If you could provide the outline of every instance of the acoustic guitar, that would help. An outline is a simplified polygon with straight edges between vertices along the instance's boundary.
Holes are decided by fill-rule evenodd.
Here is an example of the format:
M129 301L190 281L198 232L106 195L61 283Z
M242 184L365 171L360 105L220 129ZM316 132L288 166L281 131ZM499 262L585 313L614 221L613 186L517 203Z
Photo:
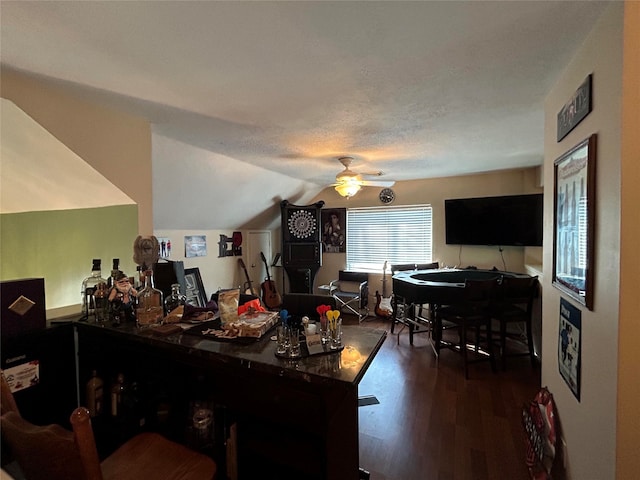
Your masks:
M255 291L254 292L253 283L250 278L245 264L241 258L238 258L238 262L241 267L243 270L245 275L246 281L244 284L244 293L247 294L253 295L257 297L258 295Z
M274 309L280 307L282 303L282 299L280 294L278 293L277 288L275 281L271 280L269 271L269 267L266 259L263 253L264 252L260 252L262 260L265 265L267 277L261 285L262 291L262 298L265 305L270 309Z
M387 262L386 260L383 267L382 290L382 296L377 290L375 295L376 297L376 302L375 311L376 315L385 318L390 318L392 315L391 297L387 291L387 281L386 274Z

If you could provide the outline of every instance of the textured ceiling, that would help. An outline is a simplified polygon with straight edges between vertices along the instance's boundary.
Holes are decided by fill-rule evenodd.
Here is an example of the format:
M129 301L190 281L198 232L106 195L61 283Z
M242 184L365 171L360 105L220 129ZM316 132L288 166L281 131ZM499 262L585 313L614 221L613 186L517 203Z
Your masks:
M344 154L355 157L354 170L384 172L384 180L429 178L539 165L543 159L543 100L559 75L608 2L537 1L291 2L96 1L76 2L1 1L1 59L4 66L57 79L82 94L150 119L155 133L177 142L319 185L331 183L342 167L336 159Z

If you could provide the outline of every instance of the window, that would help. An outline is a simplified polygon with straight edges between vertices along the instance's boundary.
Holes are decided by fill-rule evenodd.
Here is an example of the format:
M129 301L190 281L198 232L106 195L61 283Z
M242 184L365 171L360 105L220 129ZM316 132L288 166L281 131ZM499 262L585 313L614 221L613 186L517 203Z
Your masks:
M386 260L389 265L399 263L432 263L432 208L428 204L418 206L388 207L358 208L347 210L347 224L346 269L354 271L381 271Z

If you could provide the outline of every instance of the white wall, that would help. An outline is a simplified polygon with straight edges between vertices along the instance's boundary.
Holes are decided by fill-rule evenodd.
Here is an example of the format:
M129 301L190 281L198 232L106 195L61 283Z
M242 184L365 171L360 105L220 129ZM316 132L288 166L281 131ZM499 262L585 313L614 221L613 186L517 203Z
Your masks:
M151 234L153 229L151 161L151 127L146 120L88 102L68 92L60 85L2 68L0 85L2 98L10 100L56 138L135 202L138 206L138 231L142 234Z
M246 231L240 231L243 235L243 256L233 256L219 257L219 243L221 234L231 238L234 232L232 229L222 230L180 230L174 229L168 230L158 229L153 234L159 238L169 238L171 242L171 254L167 259L175 261L183 261L185 268L198 268L200 272L207 297L221 289L235 288L241 286L245 283L244 272L239 268L238 258L245 260L247 246L246 241L248 236ZM184 237L192 235L205 235L207 243L207 255L203 256L186 258ZM259 289L259 284L255 287Z
M617 368L618 344L620 217L620 153L623 3L614 2L602 16L557 83L550 92L545 102L545 184L550 194L553 183L554 161L573 146L594 133L598 135L596 167L595 230L595 273L594 306L593 312L569 299L582 313L582 353L580 402L576 399L558 371L559 304L561 295L551 284L553 245L553 195L545 195L545 241L543 260L545 275L543 286L543 324L542 385L548 386L557 403L558 415L567 447L567 478L578 480L606 480L615 478ZM593 111L570 133L560 143L556 141L556 115L587 75L593 73Z

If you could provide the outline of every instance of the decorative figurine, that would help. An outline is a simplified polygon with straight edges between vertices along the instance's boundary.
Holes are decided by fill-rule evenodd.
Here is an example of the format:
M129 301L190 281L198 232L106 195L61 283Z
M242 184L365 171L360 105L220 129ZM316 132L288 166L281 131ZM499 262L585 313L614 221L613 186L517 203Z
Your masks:
M115 278L115 284L111 289L108 297L110 305L114 324L117 325L123 321L135 321L135 314L136 298L138 293L131 283L129 277L120 271Z

